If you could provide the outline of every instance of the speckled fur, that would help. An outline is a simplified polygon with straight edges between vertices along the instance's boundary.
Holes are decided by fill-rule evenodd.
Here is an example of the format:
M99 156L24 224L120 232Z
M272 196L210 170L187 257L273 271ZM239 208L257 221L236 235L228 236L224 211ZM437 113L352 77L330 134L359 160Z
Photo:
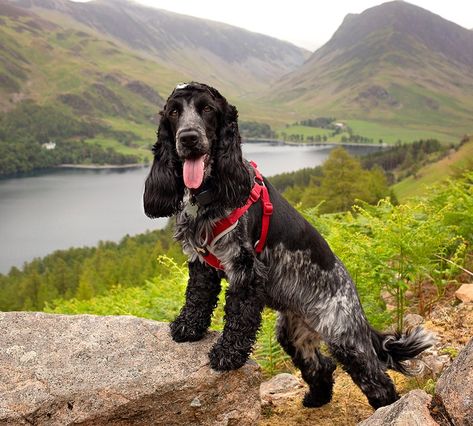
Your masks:
M213 201L205 206L192 206L192 194L182 183L182 158L176 137L177 125L170 124L167 105L163 111L155 149L155 160L146 183L144 196L145 212L152 217L176 215L176 237L189 257L189 276L185 305L171 325L172 338L177 342L192 341L202 338L210 324L212 312L216 305L222 277L230 282L226 294L224 331L209 354L210 364L215 370L224 371L240 368L250 356L261 321L261 314L265 305L278 310L277 338L300 371L309 388L303 402L306 407L317 407L331 401L333 386L333 374L336 364L332 358L321 353L319 346L321 340L325 341L332 356L341 363L375 408L394 402L399 397L385 369L389 368L408 373L403 362L415 356L431 345L432 338L420 328L407 333L383 334L374 330L367 321L354 285L346 269L317 231L265 180L274 208L265 249L258 256L253 249L261 231L262 210L259 203L254 204L240 220L237 227L214 244L214 253L224 266L224 271L216 270L205 263L197 249L207 243L214 223L245 202L249 194L253 178L252 169L242 157L236 110L214 89L194 82L172 93L167 104L175 105L179 101L187 108L194 105L193 96L206 97L216 112L212 120L203 114L201 123L197 112L186 112L196 126L206 130L204 151L209 155L209 167L205 170L206 182L211 182Z

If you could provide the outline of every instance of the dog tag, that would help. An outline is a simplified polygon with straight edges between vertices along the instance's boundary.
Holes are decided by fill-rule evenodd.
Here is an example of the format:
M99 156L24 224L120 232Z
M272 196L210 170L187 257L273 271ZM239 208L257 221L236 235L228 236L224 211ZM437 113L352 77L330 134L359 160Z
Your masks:
M195 218L197 214L198 209L198 205L190 202L186 204L185 210L188 215Z

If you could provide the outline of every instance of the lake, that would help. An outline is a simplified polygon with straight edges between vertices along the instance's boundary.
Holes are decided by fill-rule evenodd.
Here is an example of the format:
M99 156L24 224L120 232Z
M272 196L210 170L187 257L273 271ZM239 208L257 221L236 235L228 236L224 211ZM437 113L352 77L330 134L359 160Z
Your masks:
M142 195L148 168L134 169L104 169L100 170L80 169L55 169L28 177L0 180L0 273L7 273L12 266L20 266L25 262L48 254L55 250L72 247L96 245L100 240L118 241L126 234L132 235L146 231L164 227L167 219L149 219L144 215L142 205ZM261 172L267 176L322 164L334 146L299 146L265 143L248 143L243 145L245 157L256 162ZM350 146L346 150L358 155L381 149L377 146Z

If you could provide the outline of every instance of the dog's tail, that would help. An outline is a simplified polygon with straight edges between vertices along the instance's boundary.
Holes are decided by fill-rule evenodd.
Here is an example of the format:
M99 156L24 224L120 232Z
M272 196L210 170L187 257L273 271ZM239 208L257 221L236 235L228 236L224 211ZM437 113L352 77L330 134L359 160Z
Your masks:
M399 332L393 333L381 333L371 328L372 340L375 349L379 359L386 365L386 367L407 375L414 375L419 373L419 368L412 368L404 362L413 358L430 347L435 343L435 337L420 327L409 330L403 333Z

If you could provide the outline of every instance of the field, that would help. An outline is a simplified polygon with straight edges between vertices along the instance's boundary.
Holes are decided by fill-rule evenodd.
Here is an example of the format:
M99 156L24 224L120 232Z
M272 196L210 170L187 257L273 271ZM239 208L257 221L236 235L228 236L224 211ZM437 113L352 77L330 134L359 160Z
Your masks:
M445 144L458 144L459 138L451 134L430 130L423 130L390 124L385 124L378 122L370 121L349 119L351 120L336 120L347 124L352 130L354 135L361 136L373 140L373 144L381 142L389 144L394 144L399 142L408 143L422 139L436 139ZM275 130L279 138L288 139L292 136L298 135L302 135L306 142L309 135L314 137L318 135L322 137L326 135L329 142L341 142L342 136L349 137L348 132L344 132L334 136L329 136L334 132L328 129L298 125L293 124L285 127L279 127Z
M347 120L346 122L352 129L355 134L374 139L377 143L381 138L384 143L393 144L399 141L406 143L422 139L436 139L443 143L458 143L459 141L458 137L450 134L429 130L421 130L417 128L410 128L402 125L397 126L389 124L383 124L379 122L366 121L362 120Z

